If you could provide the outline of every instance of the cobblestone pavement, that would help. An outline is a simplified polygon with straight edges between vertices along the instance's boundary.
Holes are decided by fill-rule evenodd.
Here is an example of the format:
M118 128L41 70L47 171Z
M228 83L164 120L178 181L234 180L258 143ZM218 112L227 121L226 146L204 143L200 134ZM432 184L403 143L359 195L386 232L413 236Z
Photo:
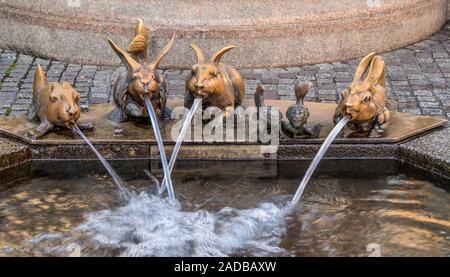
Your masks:
M388 97L398 101L400 111L416 114L421 114L450 117L450 22L442 30L428 39L416 44L397 50L382 54L386 62L388 75L387 81L388 89ZM111 101L111 87L117 75L123 68L100 66L67 64L56 61L51 61L0 49L0 115L18 114L26 112L31 102L33 77L36 65L40 63L47 73L47 78L51 81L70 81L81 94L80 105L86 105ZM294 99L293 84L295 80L313 82L313 88L307 96L308 101L336 102L340 91L347 87L358 64L360 59L343 62L328 63L287 68L259 69L242 69L241 73L245 79L247 97L252 97L257 83L261 81L264 86L267 99ZM169 98L184 97L184 84L188 70L165 70L164 73L167 83Z

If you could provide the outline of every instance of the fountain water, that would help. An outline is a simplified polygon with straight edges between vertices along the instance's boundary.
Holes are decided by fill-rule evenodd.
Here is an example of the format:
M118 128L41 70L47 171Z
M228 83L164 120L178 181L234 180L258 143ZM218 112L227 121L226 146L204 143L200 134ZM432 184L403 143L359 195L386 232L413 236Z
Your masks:
M143 192L132 197L127 205L113 210L105 210L92 213L87 217L86 221L73 230L76 233L82 233L85 239L78 241L83 247L101 249L118 249L120 256L224 256L233 255L242 251L246 251L256 255L279 255L285 250L278 246L286 230L286 216L289 212L284 205L280 207L272 203L263 203L254 208L246 209L237 209L226 207L216 212L211 212L206 210L190 211L183 211L179 205L175 205L161 198ZM78 237L74 233L72 237Z
M306 186L315 170L330 146L337 136L346 125L349 120L350 120L350 116L345 116L339 121L330 133L320 148L318 152L311 163L300 184L291 202L294 207L299 201Z
M298 203L307 184L319 163L334 140L350 119L348 116L343 118L331 132L321 147L304 176L290 205L285 202L278 205L271 203L263 203L256 208L244 210L225 208L215 213L211 213L205 210L201 210L193 212L182 211L180 205L174 197L173 188L170 175L175 163L177 155L193 115L201 103L201 99L196 99L193 106L186 117L171 156L170 166L167 162L154 111L150 99L146 98L146 103L161 155L164 172L164 180L159 190L162 194L167 187L170 202L143 192L139 194L131 194L127 205L115 210L106 210L92 213L83 224L74 230L82 232L89 237L88 241L96 247L118 248L123 256L177 256L181 254L187 256L222 256L231 255L240 249L249 249L253 253L269 253L277 255L284 251L278 245L286 231L286 217L293 211L293 207ZM100 154L99 158L102 162L106 162ZM76 127L77 133L81 133Z
M129 194L128 192L123 185L124 183L112 167L106 160L99 152L90 141L79 128L75 123L73 130L75 133L83 139L95 154L107 171L111 177L113 181L113 182L117 187L119 189L120 193L123 197L128 198Z
M193 116L195 112L200 105L202 101L201 98L196 98L194 101L193 105L189 111L186 117L182 127L179 134L170 159L169 164L169 172L171 173L173 169L177 156L184 138L188 129L191 125L190 124ZM166 178L164 178L161 187L160 185L159 193L162 194L166 188L167 185Z
M162 164L164 173L164 177L168 190L169 199L173 201L175 198L169 167L167 161L166 155L162 139L158 123L157 117L149 97L145 97L145 102L150 118L152 126L157 142L158 149L159 151Z

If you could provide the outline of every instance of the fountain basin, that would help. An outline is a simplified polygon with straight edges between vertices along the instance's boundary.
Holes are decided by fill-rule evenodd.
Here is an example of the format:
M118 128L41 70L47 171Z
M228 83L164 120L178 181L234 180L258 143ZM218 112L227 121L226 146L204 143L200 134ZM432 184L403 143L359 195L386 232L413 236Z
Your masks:
M189 68L193 61L193 55L187 47L189 43L196 42L209 53L228 44L233 44L238 46L232 53L224 57L224 61L240 67L275 67L294 66L343 60L364 56L368 53L389 51L424 39L440 29L446 20L447 0L398 0L368 1L352 0L339 1L319 0L297 0L288 2L277 0L249 0L243 1L233 0L204 2L177 0L131 0L127 1L115 0L104 1L84 0L57 1L5 0L0 7L0 47L67 62L84 64L88 63L118 65L119 61L107 44L107 38L111 37L120 47L127 45L134 31L136 19L141 17L150 29L150 49L160 49L175 32L177 38L174 48L161 64L165 68Z
M331 146L325 157L332 160L347 159L357 160L372 159L384 159L406 161L428 169L445 178L450 178L450 163L446 155L448 142L448 128L436 132L447 125L447 119L428 116L419 116L396 112L393 116L391 125L382 138L338 138ZM323 124L319 139L293 139L281 136L278 145L271 145L254 142L183 142L178 158L182 160L310 160L314 157L333 125L331 120L336 104L306 102L311 114L308 122ZM49 133L39 140L30 140L23 135L31 128L37 127L34 123L30 123L25 116L0 117L0 135L8 139L0 149L20 149L20 152L8 151L9 155L17 158L1 164L3 168L30 160L39 160L96 159L90 148L81 140L77 138L68 130L59 130ZM105 158L122 160L137 159L146 159L159 160L159 153L150 125L126 121L119 126L123 129L123 136L114 136L114 127L106 119L108 112L114 108L113 104L90 105L90 110L81 114L80 121L94 122L94 132L85 132L88 138ZM161 131L166 151L166 156L170 156L174 143L169 133L175 121L169 121ZM266 100L267 105L278 106L282 114L293 101L275 100ZM168 100L168 107L182 106L182 100ZM244 107L253 105L253 101L245 100ZM13 148L9 146L11 140L17 141ZM434 138L434 133L443 133Z
M126 189L133 192L133 198L124 202L118 196L116 187L87 147L64 131L49 134L41 140L27 140L22 136L27 130L21 124L26 122L23 116L6 118L0 123L2 135L9 139L0 141L0 150L12 145L9 157L26 148L28 155L19 165L0 170L0 205L5 221L0 222L0 256L117 256L190 256L194 255L231 256L361 256L373 255L394 256L447 256L450 245L448 234L450 227L448 211L450 174L447 161L442 168L434 162L448 151L448 128L429 134L423 133L444 126L447 120L431 117L418 117L399 113L394 115L393 131L378 139L340 139L322 162L307 188L300 204L288 215L283 212L313 156L331 126L329 119L335 108L334 104L306 103L313 112L309 120L323 123L323 132L319 139L308 141L283 139L274 153L267 155L261 153L261 145L256 143L193 143L183 146L182 159L176 163L172 176L180 208L169 207L162 199L152 196L156 188L146 175L145 170L150 170L160 181L163 176L154 139L150 134L150 126L130 122L123 124L124 134L120 139L112 137L113 128L104 119L111 105L96 105L80 120L95 120L97 130L90 134L97 148L110 159L112 166L126 183ZM423 166L417 157L405 151L418 148L402 148L406 139L421 144L421 139L443 133L442 151ZM274 101L269 104L279 106L282 111L292 103L283 101ZM168 130L173 121L162 130L168 143ZM382 252L366 252L376 245ZM429 154L433 156L433 150L418 147ZM81 252L71 252L75 244ZM166 223L157 228L163 217ZM172 107L180 104L173 100ZM427 165L435 168L424 169Z
M330 161L324 160L307 188L300 204L285 221L279 223L269 237L248 239L270 247L259 249L252 243L241 242L241 247L228 251L227 246L219 242L208 247L208 251L217 250L232 256L366 256L374 254L366 249L370 243L381 246L381 256L448 256L450 247L448 233L450 229L449 214L449 191L443 189L438 182L416 168L410 168L393 160L355 161ZM137 197L131 205L140 205L140 209L133 208L132 213L118 216L119 208L123 209L128 205L120 202L116 196L116 188L98 161L34 161L22 166L21 175L16 175L16 179L0 185L0 206L4 219L0 223L0 256L67 256L72 252L67 246L74 242L81 247L81 256L111 256L133 254L126 251L138 242L131 237L121 236L123 226L116 220L122 220L134 225L136 234L146 232L153 243L161 243L157 238L151 236L151 229L145 229L148 208L153 204ZM303 161L179 161L172 176L183 212L194 213L199 210L216 215L222 208L229 207L237 212L254 208L263 202L271 202L280 205L293 194L308 164ZM127 183L127 188L133 191L152 191L154 187L142 170L149 169L160 179L162 175L149 159L129 161L113 161L112 165ZM108 228L102 233L104 241L113 231L115 239L119 236L125 246L121 247L102 245L90 240L90 236L73 230L85 221L88 215L103 210L109 210ZM202 249L201 245L177 248L171 254L189 256L193 254L189 249ZM43 234L57 234L41 241L36 236ZM11 175L11 169L0 173L0 179ZM195 222L190 222L188 226L178 226L193 231ZM146 251L139 254L151 256L159 252ZM204 232L202 238L211 242L208 234ZM177 247L183 246L182 238ZM200 252L210 256L212 252ZM35 243L27 243L34 238Z
M305 102L311 113L308 123L320 123L322 127L319 139L292 139L281 136L279 145L274 148L274 153L261 153L261 147L265 145L257 142L183 142L179 157L188 159L310 159L316 148L322 144L324 139L333 127L331 120L337 104ZM124 130L122 136L113 136L115 128L106 118L109 112L113 110L115 104L97 104L91 105L89 111L81 114L80 121L93 122L95 127L93 132L87 132L86 136L95 144L106 158L119 159L145 158L149 157L156 158L158 152L155 139L150 126L142 123L130 122L121 123L119 127ZM384 148L389 153L391 148L405 140L443 126L447 124L447 120L442 118L427 116L417 116L399 112L394 112L391 125L382 138L339 138L333 143L338 148L330 150L330 156L338 154L344 158L357 157L360 153L352 149L364 148L366 157L371 157L379 152L385 153ZM39 159L52 158L62 159L67 158L83 159L93 157L83 141L75 137L66 129L49 133L39 140L31 140L25 137L26 132L38 125L28 121L25 115L0 118L0 133L7 137L19 140L30 146L34 157ZM171 130L176 121L171 119L160 132L169 155L174 142L171 138ZM267 100L266 105L277 106L284 115L287 108L295 102L287 100ZM182 106L183 100L169 100L167 105L172 108ZM253 106L252 100L245 100L243 107ZM238 129L238 132L248 132L248 129Z

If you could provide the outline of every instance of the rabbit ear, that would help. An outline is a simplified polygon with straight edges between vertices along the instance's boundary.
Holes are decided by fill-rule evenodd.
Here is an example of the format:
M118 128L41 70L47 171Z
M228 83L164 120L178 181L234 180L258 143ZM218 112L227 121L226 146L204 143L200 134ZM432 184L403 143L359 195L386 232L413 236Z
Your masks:
M35 95L38 95L43 89L45 87L48 85L48 82L46 78L45 74L42 69L40 65L38 63L34 77L34 79L33 90Z
M158 54L154 59L151 64L152 64L154 68L156 68L160 65L159 64L161 61L169 51L172 47L174 42L175 37L174 34L166 45Z
M368 66L372 59L376 54L375 52L372 52L361 60L360 64L359 64L354 76L353 81L360 81L362 78L367 69Z
M211 57L211 61L217 64L221 61L220 60L225 53L234 48L236 47L234 46L227 46L218 51Z
M199 46L193 43L188 46L194 51L194 52L196 56L197 60L197 62L204 62L205 60L205 56L203 52Z
M109 44L116 53L127 68L133 70L131 71L136 71L142 66L126 52L124 51L120 48L110 39L108 39Z
M383 87L385 87L385 63L381 57L382 56L375 56L372 60L368 73L365 79L365 81L372 83L376 82Z
M130 43L127 48L127 52L132 53L138 54L145 58L146 58L147 54L148 40L148 31L144 25L143 21L139 18L135 29L135 35L133 39Z

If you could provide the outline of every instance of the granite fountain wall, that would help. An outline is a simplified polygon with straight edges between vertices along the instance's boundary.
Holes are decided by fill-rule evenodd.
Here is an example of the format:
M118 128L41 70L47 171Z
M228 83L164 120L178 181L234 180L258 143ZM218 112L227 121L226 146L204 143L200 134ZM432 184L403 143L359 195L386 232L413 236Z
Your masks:
M275 0L213 0L209 1L183 0L99 0L67 0L63 1L45 0L2 0L0 6L0 47L71 63L118 65L120 61L109 48L106 39L110 37L121 46L125 46L129 40L137 18L141 17L150 29L150 49L160 49L174 33L177 37L174 48L163 63L163 67L188 68L194 59L187 45L193 41L211 52L228 44L238 45L231 55L224 57L224 61L240 67L271 67L294 66L350 59L363 56L372 51L382 52L395 49L424 39L440 29L447 19L448 0L348 0L344 1L316 0L295 0L291 1Z

